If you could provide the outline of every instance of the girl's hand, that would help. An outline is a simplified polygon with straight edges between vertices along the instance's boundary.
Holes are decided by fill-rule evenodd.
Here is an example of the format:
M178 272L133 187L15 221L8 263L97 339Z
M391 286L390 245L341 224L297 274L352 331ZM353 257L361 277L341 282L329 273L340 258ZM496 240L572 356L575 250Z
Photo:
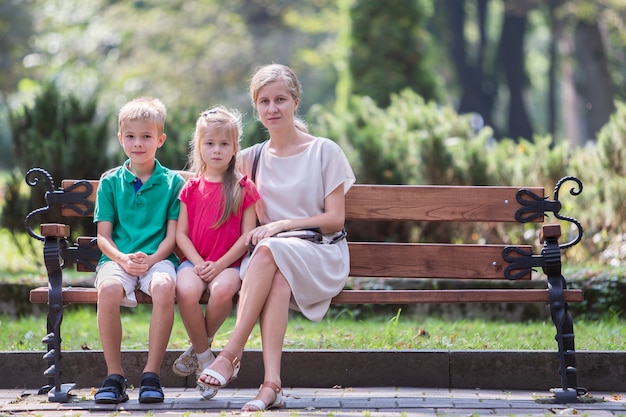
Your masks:
M209 262L205 262L204 266L198 275L204 282L209 283L214 279L222 272L224 268L222 268L217 262L213 262L207 261Z
M202 272L208 263L207 261L203 262L195 265L194 264L193 271L197 276L201 277L202 273Z

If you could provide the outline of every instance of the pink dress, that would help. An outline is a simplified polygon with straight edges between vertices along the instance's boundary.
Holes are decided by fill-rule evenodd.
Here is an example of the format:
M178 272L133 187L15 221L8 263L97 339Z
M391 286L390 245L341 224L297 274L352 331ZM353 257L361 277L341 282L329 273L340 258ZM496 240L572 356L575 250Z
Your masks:
M324 209L324 199L339 186L343 187L344 195L355 182L354 174L344 153L336 143L326 138L316 138L305 150L298 154L287 157L280 157L270 154L265 146L262 152L257 169L256 182L261 199L257 206L257 214L262 224L284 219L297 219L321 214ZM320 321L328 310L331 299L343 289L349 273L349 255L347 242L345 239L333 244L318 244L295 238L268 238L261 241L256 247L265 246L270 249L278 266L290 285L292 293L292 308L300 311L311 321ZM257 144L242 151L241 168L245 175L250 175ZM245 276L250 257L246 257L242 263L241 276Z
M189 237L201 257L206 261L216 261L228 251L241 235L241 221L244 210L259 201L259 195L253 183L245 177L240 182L242 189L242 203L239 211L229 217L227 221L216 229L212 226L221 215L223 203L222 182L209 182L203 177L194 177L188 180L181 192L179 198L187 206ZM230 266L240 266L242 257Z

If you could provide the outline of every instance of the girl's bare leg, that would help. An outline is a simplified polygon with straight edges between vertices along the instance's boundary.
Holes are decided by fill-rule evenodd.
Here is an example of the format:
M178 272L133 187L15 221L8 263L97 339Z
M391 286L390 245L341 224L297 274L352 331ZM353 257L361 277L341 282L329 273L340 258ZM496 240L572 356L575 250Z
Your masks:
M208 348L207 334L204 313L199 301L203 293L206 289L206 284L194 273L192 268L184 268L178 274L176 285L176 294L180 315L195 352L205 352Z
M232 268L227 268L218 275L210 284L210 295L206 311L206 332L208 337L213 337L215 334L232 311L233 307L233 299L241 287L241 281L238 269ZM207 349L201 350L197 349L196 352L202 352Z

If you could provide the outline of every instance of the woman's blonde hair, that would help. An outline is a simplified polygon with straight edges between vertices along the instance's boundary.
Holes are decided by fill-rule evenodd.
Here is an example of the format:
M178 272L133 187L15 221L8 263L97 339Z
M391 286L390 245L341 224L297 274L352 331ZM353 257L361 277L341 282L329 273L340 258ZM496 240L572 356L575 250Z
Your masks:
M270 84L279 80L283 80L290 94L294 100L299 103L302 87L296 75L290 67L280 64L270 64L264 66L258 67L255 71L251 79L249 89L252 105L256 110L256 103L260 89ZM294 113L294 121L296 128L304 132L308 132L307 124Z
M234 109L227 109L222 106L217 106L203 112L197 120L190 145L189 162L189 168L197 177L205 174L207 165L202 156L202 143L204 138L213 137L218 134L226 136L232 143L234 148L234 154L227 168L222 181L222 193L223 197L222 208L222 214L212 227L216 228L224 224L231 215L238 212L242 203L242 192L239 183L241 176L236 168L238 155L240 150L239 142L243 131L241 113Z

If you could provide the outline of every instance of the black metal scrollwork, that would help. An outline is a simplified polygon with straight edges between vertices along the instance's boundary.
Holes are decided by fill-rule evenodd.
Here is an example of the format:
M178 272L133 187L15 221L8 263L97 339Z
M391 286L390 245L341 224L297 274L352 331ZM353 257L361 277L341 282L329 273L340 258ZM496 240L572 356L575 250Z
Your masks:
M43 180L48 190L46 193L46 206L31 211L26 217L24 223L26 232L32 237L40 241L44 241L44 237L34 232L31 225L31 219L38 214L44 213L50 210L50 205L47 197L48 193L52 193L54 191L53 180L50 174L45 170L41 168L32 168L27 173L25 177L26 182L29 186L34 187L38 185Z
M572 223L578 228L578 235L571 241L560 245L560 249L565 249L575 245L582 239L583 231L581 224L574 218L567 216L561 215L560 212L562 205L559 199L559 194L561 186L568 181L574 181L578 187L572 187L569 191L571 195L575 196L581 194L583 187L582 181L573 176L567 176L560 179L555 186L554 195L553 201L546 197L539 196L527 189L521 189L516 194L516 200L522 207L516 211L515 217L518 222L523 223L530 222L547 215L545 213L552 212L556 218Z
M94 203L87 199L93 193L93 187L91 183L85 180L75 182L75 183L63 190L63 194L58 196L50 196L50 198L54 198L54 202L50 200L49 204L60 203L65 207L74 211L79 215L84 216L92 214L94 210ZM80 187L84 187L83 191L79 191ZM86 208L81 208L82 205Z
M517 280L532 272L534 267L541 267L543 264L543 258L540 256L534 256L532 252L526 251L518 247L508 246L502 250L502 256L505 261L509 262L509 264L504 271L504 276L509 280ZM511 256L510 253L515 253L519 256Z
M583 234L583 229L581 224L574 218L567 216L560 215L558 211L554 213L555 217L562 220L567 221L573 224L577 227L578 233L576 237L569 242L559 245L560 249L565 249L575 245L581 241ZM578 188L570 187L569 193L574 196L581 194L583 189L583 185L581 180L573 176L566 176L559 180L555 186L554 195L554 199L558 201L558 198L561 186L568 181L573 181L577 184Z
M558 201L554 201L548 200L548 197L539 196L531 191L526 189L521 189L516 194L516 200L522 207L515 212L515 219L520 223L525 223L533 221L541 217L544 217L546 212L558 212L561 208L561 203Z

